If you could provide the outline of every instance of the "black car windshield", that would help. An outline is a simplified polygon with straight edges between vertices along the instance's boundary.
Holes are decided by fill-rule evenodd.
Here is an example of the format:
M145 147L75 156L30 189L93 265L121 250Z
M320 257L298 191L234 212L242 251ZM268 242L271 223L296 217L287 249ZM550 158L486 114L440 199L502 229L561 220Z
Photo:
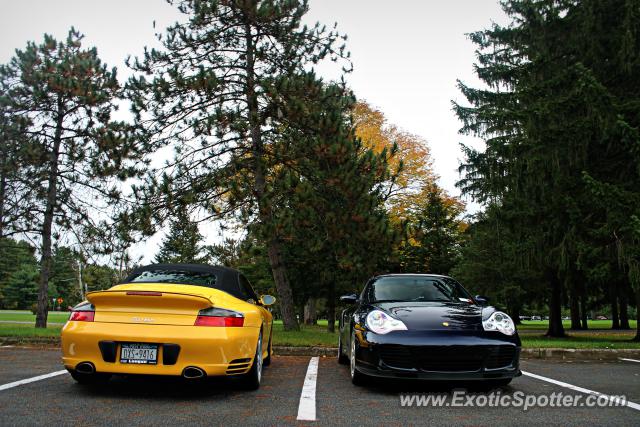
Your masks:
M436 301L459 302L471 300L471 297L461 285L453 279L445 277L398 276L388 276L379 278L370 283L366 292L366 298L371 302L396 301L406 302L409 301Z
M202 286L216 288L216 275L211 272L185 271L179 270L164 270L149 270L143 271L139 274L133 277L129 277L127 281L130 283L163 283L178 284Z

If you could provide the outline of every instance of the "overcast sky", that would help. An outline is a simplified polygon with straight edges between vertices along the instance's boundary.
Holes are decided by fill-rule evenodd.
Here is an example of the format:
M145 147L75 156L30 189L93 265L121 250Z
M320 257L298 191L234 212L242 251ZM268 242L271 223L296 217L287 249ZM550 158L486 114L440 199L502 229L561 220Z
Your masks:
M310 0L309 22L338 23L339 30L348 35L348 48L351 52L355 71L346 78L357 96L382 110L391 122L410 132L424 137L429 143L440 184L452 194L459 194L454 184L458 178L457 167L461 157L458 142L478 143L457 134L460 124L451 109L451 100L462 100L455 86L457 78L471 85L478 84L473 72L474 47L464 34L488 27L493 22L505 24L507 20L496 0ZM123 63L127 55L140 55L144 46L158 46L153 33L183 17L163 0L0 0L0 62L4 63L10 60L16 48L23 48L29 40L40 42L45 32L63 39L72 25L86 35L85 44L96 46L101 59L111 66L117 66L122 82L130 74ZM469 208L472 212L476 207L470 204ZM156 29L151 25L155 19Z

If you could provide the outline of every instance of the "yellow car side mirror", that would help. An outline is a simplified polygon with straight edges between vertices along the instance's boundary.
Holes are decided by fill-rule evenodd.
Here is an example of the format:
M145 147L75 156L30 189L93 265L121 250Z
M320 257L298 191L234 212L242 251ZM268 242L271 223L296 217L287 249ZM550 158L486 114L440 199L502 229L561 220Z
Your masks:
M264 306L269 306L273 305L276 301L276 298L270 295L262 295L260 298L260 304Z

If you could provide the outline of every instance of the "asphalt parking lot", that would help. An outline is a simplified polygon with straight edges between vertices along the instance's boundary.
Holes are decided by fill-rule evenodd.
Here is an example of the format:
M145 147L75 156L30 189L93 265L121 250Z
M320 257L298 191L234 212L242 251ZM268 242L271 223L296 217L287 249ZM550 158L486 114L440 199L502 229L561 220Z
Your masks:
M254 425L406 425L431 423L441 425L494 425L498 424L561 425L640 425L640 363L632 361L592 362L565 362L545 360L522 360L522 370L538 377L523 375L504 388L491 391L472 388L470 396L509 395L549 395L555 392L584 398L589 395L586 390L607 395L626 395L629 407L533 407L526 410L521 407L490 407L486 405L401 407L401 395L446 396L450 399L454 393L465 391L465 384L443 384L410 381L390 382L376 382L367 387L355 387L350 382L347 367L338 365L334 358L319 358L317 375L307 375L311 357L275 357L271 366L265 370L262 387L253 393L241 390L235 382L228 380L209 380L203 383L186 383L180 379L116 377L104 386L80 386L61 370L59 350L0 347L0 425L162 425L169 424L212 425L229 424ZM52 373L57 375L22 384L16 382ZM309 408L314 409L316 421L298 420L307 416Z

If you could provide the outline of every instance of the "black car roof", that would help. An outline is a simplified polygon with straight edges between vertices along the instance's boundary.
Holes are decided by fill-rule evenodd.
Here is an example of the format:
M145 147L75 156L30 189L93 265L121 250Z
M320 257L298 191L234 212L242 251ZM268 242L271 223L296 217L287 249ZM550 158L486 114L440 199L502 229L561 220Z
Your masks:
M222 266L214 266L206 264L169 263L155 263L139 267L133 270L131 274L145 271L166 269L168 270L179 269L184 271L205 272L220 273L218 272L239 273L238 270Z
M243 294L241 290L238 278L239 271L228 267L199 264L163 263L153 264L135 268L120 284L133 283L132 280L143 272L148 271L164 270L169 271L175 270L182 271L202 273L210 273L216 275L216 284L215 288L223 291L242 299Z
M386 277L405 276L414 276L433 277L448 278L451 276L442 275L438 274L422 273L388 273L390 274L385 274L374 276L374 278Z

